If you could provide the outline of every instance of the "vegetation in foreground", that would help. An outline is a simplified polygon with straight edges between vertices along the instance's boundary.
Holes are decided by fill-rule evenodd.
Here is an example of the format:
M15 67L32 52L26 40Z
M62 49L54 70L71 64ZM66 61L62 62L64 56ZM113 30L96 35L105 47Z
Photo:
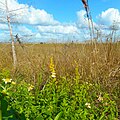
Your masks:
M120 85L119 87L120 79L120 68L119 70L120 62L120 44L116 43L117 44L106 43L108 44L97 44L97 49L98 50L94 51L94 46L90 44L62 44L26 45L25 49L21 49L18 45L17 47L18 63L18 67L16 71L12 70L12 61L10 51L10 45L1 45L0 57L0 65L1 69L0 76L0 91L1 109L0 113L1 119L17 120L25 120L23 119L32 120L32 119L39 120L43 120L47 119L54 120L90 120L117 120L118 116L119 109ZM4 51L4 55L3 52L3 48L7 48Z

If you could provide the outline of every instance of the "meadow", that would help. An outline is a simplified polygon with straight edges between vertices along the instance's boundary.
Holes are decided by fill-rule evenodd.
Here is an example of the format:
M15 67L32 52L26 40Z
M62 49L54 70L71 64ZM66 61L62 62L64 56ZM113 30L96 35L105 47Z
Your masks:
M53 43L45 44L22 44L25 46L22 47L18 44L15 45L17 57L17 65L16 69L13 68L13 64L11 48L11 44L8 43L4 44L0 43L0 103L0 120L119 120L120 110L120 43L114 43L109 42L105 43L96 43L96 50L94 44L86 43L73 43L57 44Z

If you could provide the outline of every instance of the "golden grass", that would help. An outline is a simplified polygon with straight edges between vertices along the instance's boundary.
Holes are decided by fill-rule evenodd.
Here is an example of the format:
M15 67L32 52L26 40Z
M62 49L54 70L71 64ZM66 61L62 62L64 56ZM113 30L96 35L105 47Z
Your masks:
M33 73L39 73L43 69L46 74L49 73L49 63L51 56L53 56L55 64L57 74L60 75L69 75L73 76L75 72L76 64L77 63L82 78L84 79L88 78L92 80L96 80L100 82L104 82L101 80L105 77L112 77L112 78L109 79L105 82L109 82L112 80L111 79L117 79L119 76L118 71L119 73L119 69L116 73L113 72L117 69L120 65L120 44L113 44L109 43L107 44L97 44L97 51L94 51L94 45L86 44L25 44L25 46L23 50L19 45L16 45L17 56L18 62L18 66L17 70L22 73L26 76L27 74L29 78ZM11 72L13 64L12 60L11 45L9 44L1 44L0 47L0 68L5 68L10 70ZM116 74L115 75L114 78L113 78L112 73Z
M114 93L114 96L119 105L120 103L119 99L120 95L120 43L101 43L97 44L97 48L96 52L94 49L94 45L90 44L76 44L72 43L70 44L24 44L24 49L22 48L17 44L16 45L17 60L18 60L17 70L13 73L13 65L11 49L11 45L9 44L0 44L0 68L1 70L6 69L10 70L12 77L21 77L25 79L27 81L32 81L37 82L37 78L41 73L43 78L44 82L50 74L49 67L50 62L50 58L53 57L54 60L57 77L64 76L72 78L75 74L75 68L78 67L81 78L79 79L82 81L98 82L103 88L103 90L105 90L112 94Z
M76 64L79 66L79 70L81 75L81 77L88 77L100 79L101 76L102 78L102 75L107 76L105 75L110 76L120 65L120 44L114 44L109 43L105 44L97 44L97 51L94 51L94 45L88 44L24 44L24 49L23 49L18 45L16 45L16 49L18 62L18 66L17 70L21 71L21 72L25 73L25 75L29 74L29 76L31 72L35 72L39 73L40 71L44 69L44 71L48 72L49 68L49 63L51 56L53 56L57 73L59 74L57 75L66 75L66 74L70 75L74 75ZM0 44L0 68L8 69L11 71L13 66L11 49L11 45L9 44ZM119 72L119 69L115 74L116 78L117 76L117 72Z

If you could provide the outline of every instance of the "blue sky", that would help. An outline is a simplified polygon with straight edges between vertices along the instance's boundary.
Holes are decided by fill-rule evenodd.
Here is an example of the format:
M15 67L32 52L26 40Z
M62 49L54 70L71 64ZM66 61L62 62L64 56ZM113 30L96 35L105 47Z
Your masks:
M34 6L34 7L39 9L43 9L54 16L54 18L61 22L73 22L77 19L76 16L76 12L82 9L84 9L83 5L82 4L81 0L29 0L31 1L27 0L17 0L21 3L22 3ZM113 8L120 9L120 0L88 0L91 12L92 15L94 20L96 20L96 16L101 13L101 12L106 10L110 8Z
M34 36L27 41L31 41L35 42L46 41L62 41L72 40L74 39L79 41L83 41L89 39L88 20L87 22L86 13L84 7L81 1L82 0L7 0L8 2L8 6L9 10L15 10L21 8L25 8L18 11L14 11L16 12L12 13L17 15L13 18L11 13L10 16L12 17L11 22L13 30L13 34L17 34L18 33L21 37L25 35L28 36ZM120 0L115 0L115 2L112 0L88 0L91 13L93 19L94 27L95 27L100 30L101 34L109 35L111 33L108 31L106 31L102 28L109 28L113 23L114 20L116 23L120 23L120 9L119 4L120 6ZM5 22L5 21L0 22L0 37L2 41L3 41L9 37L9 33L8 28ZM0 16L6 16L6 14L3 15L3 14L0 9ZM0 8L4 9L4 8L0 3ZM4 3L5 1L4 0L0 0L0 2Z

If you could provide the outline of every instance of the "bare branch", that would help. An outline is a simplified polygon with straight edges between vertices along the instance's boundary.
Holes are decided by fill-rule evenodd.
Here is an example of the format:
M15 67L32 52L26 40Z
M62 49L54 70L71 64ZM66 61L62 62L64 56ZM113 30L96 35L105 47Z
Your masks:
M5 8L5 3L4 3L0 1L0 3L2 6L3 4Z
M19 11L26 8L27 7L23 7L23 8L16 9L14 10L8 11L10 14L10 12L14 12Z
M5 12L5 9L1 8L0 7L0 12L3 11Z

